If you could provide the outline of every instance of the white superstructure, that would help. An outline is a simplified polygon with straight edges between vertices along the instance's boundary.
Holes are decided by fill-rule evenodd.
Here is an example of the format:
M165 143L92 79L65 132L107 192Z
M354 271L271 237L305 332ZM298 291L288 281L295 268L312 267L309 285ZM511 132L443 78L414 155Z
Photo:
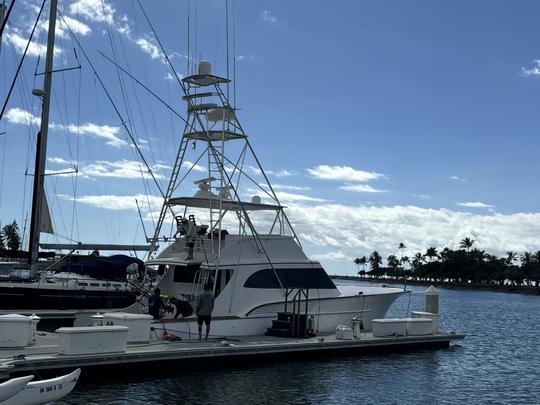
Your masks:
M157 284L162 294L191 302L192 306L204 285L210 283L216 299L211 334L217 336L250 335L264 333L280 312L295 310L310 317L314 332L331 332L341 323L350 324L352 316L360 317L366 329L371 329L371 319L383 317L395 298L404 292L400 289L359 287L337 288L319 262L310 260L302 249L301 244L260 163L256 156L228 98L228 79L212 75L210 64L204 61L198 74L182 79L188 116L169 185L154 236L149 241L153 246L170 244L147 262L147 266L162 277ZM196 320L193 315L184 319L164 320L165 329L178 333L192 335L196 328ZM189 248L185 235L174 232L183 228L175 226L187 219L193 222L198 231L192 260L187 260ZM179 190L190 190L193 197L175 197ZM173 221L171 236L162 236L162 231ZM130 311L146 310L141 304L135 304Z

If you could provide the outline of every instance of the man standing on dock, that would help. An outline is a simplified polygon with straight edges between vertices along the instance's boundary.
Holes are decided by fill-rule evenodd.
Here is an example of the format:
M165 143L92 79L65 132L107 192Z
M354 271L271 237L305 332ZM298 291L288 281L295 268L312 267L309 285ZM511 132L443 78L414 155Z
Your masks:
M197 297L196 309L199 335L199 341L202 337L202 325L204 321L206 328L206 334L205 339L208 339L210 328L211 317L214 306L214 297L211 288L212 288L211 284L207 283L204 287L204 291Z

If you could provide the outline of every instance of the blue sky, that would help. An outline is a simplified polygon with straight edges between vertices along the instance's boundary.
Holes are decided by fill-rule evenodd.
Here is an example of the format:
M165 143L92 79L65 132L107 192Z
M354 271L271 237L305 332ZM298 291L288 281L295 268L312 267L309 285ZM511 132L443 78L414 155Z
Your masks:
M540 215L536 183L540 166L538 155L540 124L540 27L537 22L540 6L536 1L450 1L340 1L336 2L228 0L234 8L238 116L281 198L309 256L319 259L332 273L354 273L353 259L376 249L385 255L397 253L397 244L404 242L410 255L431 245L456 247L460 239L473 236L479 247L494 254L540 249ZM84 58L80 57L82 70L56 74L49 151L48 170L80 169L76 183L73 175L47 176L47 188L57 235L46 240L63 241L63 237L90 242L144 242L134 202L136 195L143 208L147 229L151 229L151 214L160 197L148 180L141 182L136 153ZM82 43L135 134L144 153L164 185L182 130L182 122L123 76L129 110L125 108L116 70L96 52L109 54L182 113L186 110L177 87L135 2L88 0L60 1L60 10ZM37 126L27 125L40 109L29 93L42 79L33 75L46 32L41 27L0 130L0 188L0 219L5 223L15 218L22 225L29 209L30 178L24 175ZM212 62L215 73L225 75L225 0L190 1L191 51ZM188 1L142 1L178 73L186 75ZM5 95L17 61L35 17L38 0L18 3L2 45L0 77L1 94ZM60 27L56 68L78 66L73 53L74 44L66 30ZM77 203L72 216L74 190ZM43 71L42 57L36 71ZM107 29L112 33L113 53Z

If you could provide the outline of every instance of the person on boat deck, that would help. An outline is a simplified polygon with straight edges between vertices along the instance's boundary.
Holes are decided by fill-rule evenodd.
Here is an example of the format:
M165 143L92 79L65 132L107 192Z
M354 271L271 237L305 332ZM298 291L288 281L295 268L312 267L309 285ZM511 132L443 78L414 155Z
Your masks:
M210 328L211 317L214 306L214 296L211 290L213 286L208 283L204 287L204 291L197 297L196 310L198 326L199 338L200 340L202 337L202 325L204 321L206 328L206 332L205 339L208 339Z
M197 235L196 227L194 223L185 218L184 218L182 223L183 225L183 231L186 236L186 244L188 247L188 255L185 260L193 260L193 253L195 242Z
M174 233L174 238L176 238L180 236L184 233L183 224L183 220L182 216L176 216L175 219L176 220L177 230L175 234Z
M160 319L160 310L163 306L163 300L161 296L161 292L159 288L156 288L153 295L149 297L148 302L148 312L151 316L152 314L153 319Z

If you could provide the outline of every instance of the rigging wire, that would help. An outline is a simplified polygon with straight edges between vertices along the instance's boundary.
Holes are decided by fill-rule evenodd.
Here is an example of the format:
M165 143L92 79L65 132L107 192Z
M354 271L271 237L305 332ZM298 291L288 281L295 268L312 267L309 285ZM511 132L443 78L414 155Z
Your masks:
M4 19L0 28L0 38L2 37L3 33L8 21L9 17L14 6L16 2L16 0L12 0L8 9L4 17Z
M175 110L159 96L144 84L115 62L102 52L98 50L98 53L102 55L106 59L113 64L123 72L127 75L149 93L164 105L168 109L185 123L190 125L186 119L185 119Z
M133 135L129 129L119 110L110 93L107 89L105 85L94 66L90 59L88 55L78 40L74 35L70 27L66 24L67 28L77 44L83 55L93 72L96 78L103 89L116 114L119 118L121 120L121 124L124 128L130 139L133 143L134 148L136 149L140 157L157 187L161 195L164 196L163 191L159 183L154 175L152 170L149 165ZM61 18L64 20L63 14L59 12Z
M133 127L134 123L133 116L131 112L132 109L126 95L127 93L126 86L118 68L119 63L116 63L116 71L118 78L126 111L133 134L136 135ZM151 206L149 196L150 194L148 180L144 173L142 165L139 160L139 170L146 196L147 204L150 210ZM132 82L133 90L135 97L136 103L146 136L147 140L149 140L148 131L146 123L137 92L135 90ZM107 24L108 30L107 30L109 39L113 53L113 58L118 62L118 53L115 48L112 34L108 21ZM127 56L122 41L120 41L120 46L125 60L127 63ZM156 160L151 148L150 152L154 161ZM103 0L101 0L102 6L104 6ZM103 11L105 14L105 10L103 7Z
M16 71L14 78L11 85L0 113L0 121L3 116L11 95L25 58L30 45L34 34L42 13L46 0L43 0L42 4L31 32L24 51L19 64Z

